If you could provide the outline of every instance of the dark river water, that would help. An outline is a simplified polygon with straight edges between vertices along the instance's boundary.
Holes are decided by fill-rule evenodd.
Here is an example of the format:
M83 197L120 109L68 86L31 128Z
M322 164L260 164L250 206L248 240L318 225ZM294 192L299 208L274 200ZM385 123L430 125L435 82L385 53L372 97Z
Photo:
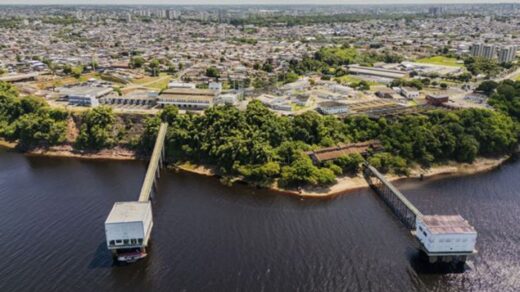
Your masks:
M479 254L469 260L467 270L462 273L440 271L429 267L418 258L413 238L373 192L365 190L326 200L301 200L243 186L228 187L221 185L217 179L164 171L159 186L159 193L153 202L154 226L149 258L131 265L114 266L104 241L104 221L115 201L136 200L146 168L145 162L108 162L32 157L0 150L0 291L520 291L520 161L511 162L494 171L474 176L430 180L423 182L403 182L396 184L424 214L450 214L459 213L473 224L479 232L477 246Z

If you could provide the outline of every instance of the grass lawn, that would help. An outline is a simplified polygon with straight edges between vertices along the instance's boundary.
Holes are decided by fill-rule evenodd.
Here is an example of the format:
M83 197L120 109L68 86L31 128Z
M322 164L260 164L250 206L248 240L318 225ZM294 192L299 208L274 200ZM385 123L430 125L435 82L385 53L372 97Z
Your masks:
M165 79L155 81L155 82L147 84L146 87L154 89L162 90L161 89L167 88L169 81L169 79L167 78L163 78Z
M357 83L363 80L363 79L360 78L353 75L343 75L345 76L337 77L334 79L339 79L342 84L346 84L348 85L352 83ZM377 85L379 85L379 83L372 81L367 81L370 86Z
M38 88L43 89L51 87L58 87L66 85L76 84L80 82L81 81L73 77L64 77L62 78L58 78L53 80L43 81L37 82L36 85Z
M420 63L430 64L446 66L462 67L463 65L464 64L459 64L457 59L453 58L450 58L442 56L434 56L434 57L419 59L415 62Z

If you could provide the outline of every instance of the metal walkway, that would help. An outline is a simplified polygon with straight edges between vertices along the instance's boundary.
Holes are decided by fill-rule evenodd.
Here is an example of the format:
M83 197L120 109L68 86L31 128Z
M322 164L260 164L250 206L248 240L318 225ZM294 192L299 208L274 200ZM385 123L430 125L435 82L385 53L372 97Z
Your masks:
M400 191L389 182L386 179L377 169L367 163L365 164L364 173L365 177L371 188L375 190L376 192L390 208L408 229L415 229L416 218L422 216L422 214Z
M141 190L138 201L141 202L146 202L150 199L156 180L160 175L160 171L163 165L165 154L164 146L168 125L167 123L161 123L161 125L157 135L157 137L151 158L148 167L146 174Z

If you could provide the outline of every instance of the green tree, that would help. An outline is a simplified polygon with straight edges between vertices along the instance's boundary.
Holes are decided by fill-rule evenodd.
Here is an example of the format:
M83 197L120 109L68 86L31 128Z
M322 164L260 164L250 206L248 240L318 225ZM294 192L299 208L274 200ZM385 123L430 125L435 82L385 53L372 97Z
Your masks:
M144 58L140 56L136 56L132 58L131 58L130 62L130 66L133 68L139 68L143 67L143 66L145 62Z
M18 147L23 150L28 150L37 147L46 147L60 144L65 142L67 125L65 121L57 121L51 117L48 111L41 111L37 113L26 114L20 117L14 124L14 135L18 141Z
M76 145L79 149L96 150L100 150L104 148L108 148L114 145L116 141L115 138L115 130L114 126L115 120L115 115L110 107L101 106L88 111L82 115L82 123L79 135L76 141Z
M211 66L206 69L206 76L212 78L220 78L220 72L217 67Z
M498 86L498 83L494 81L490 80L486 80L488 81L484 81L480 84L479 85L476 90L482 92L487 95L490 96L495 90Z

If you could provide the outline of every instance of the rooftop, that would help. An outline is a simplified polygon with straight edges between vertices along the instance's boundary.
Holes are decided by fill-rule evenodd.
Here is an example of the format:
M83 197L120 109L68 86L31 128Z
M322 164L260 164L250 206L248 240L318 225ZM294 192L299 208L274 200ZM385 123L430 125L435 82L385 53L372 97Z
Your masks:
M476 233L475 228L468 223L462 216L458 215L425 215L421 217L421 220L428 229L429 229L431 233L436 234L442 234L465 233Z
M72 87L68 87L60 88L59 90L62 95L77 95L86 96L99 97L105 94L107 94L113 91L113 89L112 88L104 87L82 86L74 86Z
M150 202L140 202L134 201L132 202L116 202L113 207L108 217L105 222L105 224L113 223L136 222L144 221L146 215L150 209Z

